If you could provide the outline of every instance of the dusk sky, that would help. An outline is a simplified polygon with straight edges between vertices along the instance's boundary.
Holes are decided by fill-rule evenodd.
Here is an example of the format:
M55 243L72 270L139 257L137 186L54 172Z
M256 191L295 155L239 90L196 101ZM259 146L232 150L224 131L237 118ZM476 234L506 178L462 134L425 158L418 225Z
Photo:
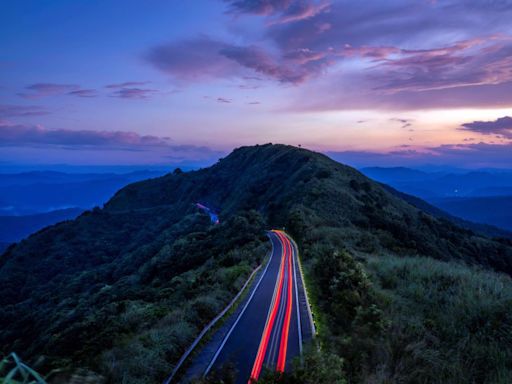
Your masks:
M331 1L327 0L169 0L163 1L13 0L0 2L0 166L37 164L122 165L209 164L238 146L270 142L297 145L318 150L350 165L417 166L429 164L471 168L487 167L512 168L512 0Z

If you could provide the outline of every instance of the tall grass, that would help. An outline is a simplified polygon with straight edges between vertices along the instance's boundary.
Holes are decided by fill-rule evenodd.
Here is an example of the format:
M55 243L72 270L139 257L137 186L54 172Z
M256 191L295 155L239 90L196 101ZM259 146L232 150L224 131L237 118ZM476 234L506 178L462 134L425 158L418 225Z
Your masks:
M371 383L512 383L512 280L506 276L455 263L442 262L422 257L401 258L392 256L368 257L366 265L385 313L392 323L379 346L368 360L365 381Z

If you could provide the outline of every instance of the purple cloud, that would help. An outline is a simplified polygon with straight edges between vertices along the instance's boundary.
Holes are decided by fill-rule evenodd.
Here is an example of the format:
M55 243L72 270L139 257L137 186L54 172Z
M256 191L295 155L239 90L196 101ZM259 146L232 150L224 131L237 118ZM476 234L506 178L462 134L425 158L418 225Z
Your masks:
M295 1L275 20L270 22L269 25L278 24L282 24L294 22L311 18L319 14L328 10L330 6L330 2L326 0L325 1L317 2L303 0L301 1Z
M39 116L48 114L47 110L41 107L37 106L8 105L0 105L0 118L16 117L20 117Z
M468 123L463 124L461 129L474 132L480 133L486 135L498 135L505 138L512 139L512 117L507 116L500 118L493 121L475 121Z
M435 89L420 91L409 89L396 92L390 92L383 90L376 90L373 82L360 73L350 71L350 75L335 74L314 83L305 85L304 89L290 103L289 110L296 111L356 110L364 110L370 108L378 110L404 110L479 107L509 107L512 103L512 82L497 84L472 85L442 89ZM308 97L312 94L316 94L315 98Z
M203 165L212 163L221 157L225 156L225 153L208 147L183 144L175 144L170 138L150 135L141 135L133 132L119 131L71 130L65 129L51 130L40 126L16 125L0 121L0 149L5 152L17 153L20 157L38 155L43 162L49 159L60 159L65 162L76 162L81 165L84 160L84 154L88 154L94 157L94 151L101 151L101 156L94 158L103 164L108 163L119 164L120 158L130 164L141 163L181 163Z
M390 121L396 122L401 124L401 128L407 128L411 126L412 126L413 119L399 118L391 118Z
M200 38L171 43L158 46L153 48L147 53L145 57L147 61L158 69L173 76L178 79L187 81L194 80L199 80L207 78L215 78L236 76L238 67L234 62L220 53L221 51L230 45L202 36Z
M324 81L315 82L304 94L305 98L298 100L295 109L327 110L376 108L385 109L447 108L477 106L508 106L512 101L512 71L512 38L505 36L492 36L486 39L478 38L457 42L448 46L424 50L406 50L393 47L374 47L364 46L356 48L349 46L338 52L346 61L358 57L361 61L362 69L329 74ZM314 100L306 96L314 93L319 96ZM363 63L368 59L368 65Z
M512 163L512 143L501 144L478 142L480 143L464 144L443 145L431 149L436 155L443 159L448 163L463 165L471 164L474 167L486 167L496 165L498 165L509 168Z
M95 97L97 96L97 92L95 90L91 89L80 89L72 91L71 91L66 94L68 95L87 98Z
M244 79L253 78L255 73L261 75L266 78L276 80L281 83L298 84L320 72L329 64L329 53L320 53L305 49L287 52L284 56L271 54L268 50L258 46L240 46L228 44L202 37L200 39L157 47L151 51L147 58L154 66L178 79L185 80L201 80L207 78L220 78L239 77Z
M71 84L42 83L41 83L35 83L24 88L29 92L19 93L18 95L24 98L29 99L37 99L52 96L67 95L71 96L84 97L93 97L97 96L96 90L90 89L82 89L79 85Z
M512 80L512 36L500 33L509 30L508 21L512 15L512 8L502 7L495 3L481 2L464 3L449 1L438 4L371 1L362 6L335 2L328 7L328 12L318 12L307 18L283 25L271 25L265 33L270 42L278 47L282 57L288 57L295 51L314 52L317 57L325 57L320 70L308 71L307 79L313 79L319 76L327 78L328 88L332 86L346 91L346 83L357 90L355 97L368 108L378 104L386 107L400 104L406 108L418 108L445 105L444 100L457 93L458 99L449 101L451 105L473 104L477 98L468 90L454 93L450 88L467 87L493 87L495 94L486 104L499 105L503 96L499 89ZM295 2L278 3L278 7L255 7L261 12L252 12L266 17L292 7ZM456 36L468 36L468 39L440 44L436 38L440 34ZM325 109L346 109L344 100L335 105L329 99ZM321 110L322 95L330 93L330 89L318 88L316 93L321 97L316 102ZM343 70L346 65L354 66L356 62L358 68L355 76L352 70ZM470 22L476 17L483 21L477 25ZM438 97L442 102L436 103L434 95ZM254 5L261 2L247 2ZM305 95L312 94L306 90Z
M158 93L159 91L155 89L145 88L141 88L145 85L149 84L149 81L128 81L128 82L109 84L104 87L110 89L116 90L109 95L115 97L129 99L146 99Z
M43 83L38 83L27 86L25 89L29 91L28 93L23 93L19 94L21 97L29 99L35 99L50 96L66 94L73 91L80 89L79 85L69 84Z
M217 102L224 103L230 103L232 102L228 99L222 97L218 97L216 100Z
M298 67L287 65L271 55L260 47L252 46L245 47L231 46L221 50L221 54L239 64L243 67L250 68L256 72L284 83L298 83L304 80L307 73Z
M285 51L292 49L308 48L318 50L341 47L347 44L355 47L392 45L407 48L412 47L426 49L440 41L452 42L461 39L509 31L509 22L512 11L510 7L499 6L499 2L493 2L478 0L470 2L454 0L432 3L425 1L412 2L397 0L386 1L370 0L362 6L358 3L336 1L331 3L327 12L321 12L311 17L292 23L276 26L267 31L268 36Z
M158 93L158 91L154 89L131 88L121 88L110 94L110 96L115 97L127 99L146 99Z
M512 65L512 37L504 36L491 36L485 39L479 38L458 42L450 46L424 50L401 50L398 54L394 52L395 58L390 55L382 58L382 64L375 69L374 79L383 84L376 88L394 92L405 90L414 90L418 91L442 89L475 85L497 84L512 81L512 73L510 69Z
M72 147L80 148L84 147L129 149L134 150L139 150L157 147L170 146L171 139L167 137L160 137L149 135L140 135L134 132L118 131L73 130L63 129L51 130L38 125L31 126L27 125L4 124L0 124L0 146L15 146L46 145Z
M130 88L143 86L150 83L149 81L129 81L127 82L111 84L106 85L105 88L115 88L113 89L122 88Z
M229 12L245 18L261 18L263 22L258 24L262 29L255 34L253 27L246 29L241 25L237 26L242 38L235 37L230 41L220 41L204 36L199 38L169 43L151 49L146 58L152 65L179 80L192 81L211 79L258 77L282 84L301 85L290 110L398 109L443 108L478 106L507 106L512 102L512 32L509 21L512 16L512 8L481 0L470 2L447 0L443 2L369 1L364 5L323 0L225 0Z

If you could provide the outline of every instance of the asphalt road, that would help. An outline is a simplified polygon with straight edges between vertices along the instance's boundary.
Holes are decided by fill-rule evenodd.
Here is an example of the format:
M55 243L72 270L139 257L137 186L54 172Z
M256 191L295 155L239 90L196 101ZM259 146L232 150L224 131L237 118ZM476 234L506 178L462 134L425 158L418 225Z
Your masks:
M289 369L293 358L301 353L302 343L305 323L310 321L304 314L304 300L298 300L306 295L297 288L303 289L297 262L297 253L294 244L283 231L270 231L269 235L273 249L267 268L257 284L252 296L222 342L205 373L210 373L215 370L221 368L228 363L233 364L237 371L237 383L245 384L252 379L257 380L264 369L274 370L281 372Z

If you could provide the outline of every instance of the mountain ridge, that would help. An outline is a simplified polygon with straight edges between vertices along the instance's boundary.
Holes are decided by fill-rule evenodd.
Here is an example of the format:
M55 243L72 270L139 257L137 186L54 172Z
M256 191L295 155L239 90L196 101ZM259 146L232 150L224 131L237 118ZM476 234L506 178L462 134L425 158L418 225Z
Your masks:
M118 191L104 206L84 213L76 219L44 229L8 249L0 258L0 285L5 293L0 299L0 352L15 350L27 359L35 359L42 354L48 356L46 368L83 363L117 383L126 374L134 384L160 380L172 370L172 365L204 324L224 306L251 271L264 258L266 246L264 229L286 227L301 246L306 267L330 275L325 269L333 263L359 270L352 257L335 252L324 256L330 247L336 247L356 257L391 254L401 257L420 256L466 263L512 274L512 243L505 239L496 241L431 216L394 195L353 168L338 163L321 154L286 145L267 144L239 148L211 167L189 172L175 171L164 176L131 184ZM360 303L356 297L367 297L367 293L359 292L367 283L358 283L353 302L346 303L348 311L338 320L350 332L359 307L372 309L373 299ZM198 201L220 208L220 224L212 226L209 217L195 208ZM133 367L142 364L157 364L148 360L150 356L158 360L158 368L149 376ZM318 279L317 291L327 290L338 277ZM353 278L365 279L364 274L357 272ZM175 341L162 346L160 339ZM115 368L107 363L113 359L118 362ZM315 264L325 256L329 262Z

